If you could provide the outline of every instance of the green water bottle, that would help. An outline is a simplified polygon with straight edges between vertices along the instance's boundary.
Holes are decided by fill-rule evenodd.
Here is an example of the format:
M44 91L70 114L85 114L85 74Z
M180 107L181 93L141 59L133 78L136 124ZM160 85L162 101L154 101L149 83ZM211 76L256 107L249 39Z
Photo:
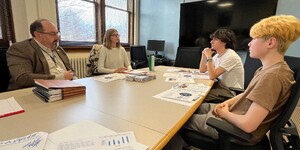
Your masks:
M155 56L154 55L150 55L149 57L149 61L147 62L149 62L148 67L149 65L149 71L154 71L155 61Z

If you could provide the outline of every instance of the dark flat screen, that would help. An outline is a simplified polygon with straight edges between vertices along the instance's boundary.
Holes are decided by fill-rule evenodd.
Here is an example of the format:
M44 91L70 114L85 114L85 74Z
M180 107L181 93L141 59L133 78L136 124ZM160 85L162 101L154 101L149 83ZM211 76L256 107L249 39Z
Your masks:
M217 29L220 28L227 28L232 29L235 33L237 37L237 49L244 48L249 40L249 31L252 25L257 22L263 18L274 15L276 12L277 4L277 0L220 0L214 3L210 3L207 1L203 1L188 3L182 3L180 11L180 22L179 45L181 47L192 47L196 46L205 47L210 46L209 41L210 43L209 35Z
M163 40L148 40L147 45L147 50L154 51L164 51L165 43L165 41Z

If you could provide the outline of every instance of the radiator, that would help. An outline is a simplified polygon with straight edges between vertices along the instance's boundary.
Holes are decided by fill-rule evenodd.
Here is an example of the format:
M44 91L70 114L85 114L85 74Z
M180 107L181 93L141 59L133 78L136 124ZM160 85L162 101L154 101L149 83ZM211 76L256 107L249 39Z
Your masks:
M79 79L82 78L86 77L86 66L87 58L85 57L73 57L75 58L70 58L70 62L73 69L75 70L76 74L76 75Z

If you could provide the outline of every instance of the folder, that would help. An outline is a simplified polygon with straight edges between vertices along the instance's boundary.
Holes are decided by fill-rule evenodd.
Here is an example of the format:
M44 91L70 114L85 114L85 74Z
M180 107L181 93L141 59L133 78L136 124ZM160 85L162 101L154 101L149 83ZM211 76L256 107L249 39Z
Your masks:
M25 112L24 110L17 102L13 97L10 97L10 98L2 100L0 100L0 118L9 116Z

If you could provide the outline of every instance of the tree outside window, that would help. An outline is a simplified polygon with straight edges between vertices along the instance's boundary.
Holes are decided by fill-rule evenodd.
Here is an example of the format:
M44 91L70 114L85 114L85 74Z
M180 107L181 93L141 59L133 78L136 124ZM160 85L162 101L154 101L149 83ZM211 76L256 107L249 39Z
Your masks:
M101 43L103 37L106 30L110 28L115 28L119 31L121 43L125 44L129 44L132 33L133 25L130 21L132 21L133 0L57 0L58 22L58 27L61 33L61 45L66 46L90 46L96 43Z

